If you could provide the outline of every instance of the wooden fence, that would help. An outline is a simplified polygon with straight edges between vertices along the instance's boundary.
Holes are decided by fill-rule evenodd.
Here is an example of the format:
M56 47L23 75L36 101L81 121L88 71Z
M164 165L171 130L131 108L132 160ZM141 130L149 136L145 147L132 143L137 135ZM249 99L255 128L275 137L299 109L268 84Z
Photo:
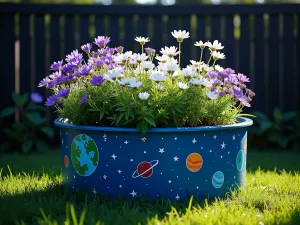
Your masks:
M110 46L124 45L126 50L132 49L140 52L138 44L134 40L134 36L145 36L150 37L151 41L149 45L157 50L166 45L176 45L176 40L171 36L170 32L176 29L184 29L190 31L192 37L183 42L183 64L188 64L191 57L198 61L200 51L192 44L200 40L220 40L225 46L226 59L221 63L249 76L251 80L251 87L256 93L252 109L270 113L274 107L280 107L283 111L300 110L300 72L299 68L300 58L299 54L300 48L300 5L295 4L255 5L198 5L152 6L135 6L67 5L23 4L14 4L0 3L0 61L1 65L0 80L0 109L12 104L10 95L13 90L21 93L32 91L38 91L46 96L46 90L37 88L38 82L48 74L48 69L51 62L60 60L66 54L88 42L92 42L94 37L101 35L107 35L111 37L112 41Z

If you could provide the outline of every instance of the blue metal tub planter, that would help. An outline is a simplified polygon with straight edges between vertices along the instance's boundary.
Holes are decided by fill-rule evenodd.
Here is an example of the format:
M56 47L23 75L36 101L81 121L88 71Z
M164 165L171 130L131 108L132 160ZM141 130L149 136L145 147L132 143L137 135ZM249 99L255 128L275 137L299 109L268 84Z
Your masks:
M155 128L148 130L145 136L134 128L123 128L88 126L80 126L69 124L65 119L55 119L55 125L60 127L63 170L62 168L63 180L66 187L76 190L82 190L112 197L123 197L127 199L133 199L141 196L155 199L163 197L173 200L185 200L193 196L197 198L218 197L224 196L228 192L241 186L244 187L246 182L247 129L247 127L252 125L252 120L240 116L237 124L222 126L192 127L174 128Z

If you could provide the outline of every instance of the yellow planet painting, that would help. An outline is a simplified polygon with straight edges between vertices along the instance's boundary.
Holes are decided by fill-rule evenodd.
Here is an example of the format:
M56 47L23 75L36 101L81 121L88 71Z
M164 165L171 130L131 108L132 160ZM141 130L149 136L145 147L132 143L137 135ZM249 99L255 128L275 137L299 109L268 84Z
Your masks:
M188 169L192 172L196 172L200 170L203 164L203 160L201 155L198 153L191 153L186 159L186 165Z

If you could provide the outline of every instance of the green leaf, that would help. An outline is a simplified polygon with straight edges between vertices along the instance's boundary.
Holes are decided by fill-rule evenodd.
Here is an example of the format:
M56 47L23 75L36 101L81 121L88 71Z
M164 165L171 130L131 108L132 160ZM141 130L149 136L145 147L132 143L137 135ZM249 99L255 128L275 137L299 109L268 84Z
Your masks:
M17 106L21 107L25 105L28 100L28 93L22 94L24 95L19 95L15 93L12 93L12 96L13 100Z
M277 108L275 108L273 112L273 116L276 123L279 123L281 121L282 117L282 115L279 109Z
M156 127L156 124L153 118L149 117L145 117L144 119L151 125L155 127Z
M35 111L39 110L42 111L46 111L47 109L47 107L39 105L35 105L31 104L27 106L27 109L30 110Z
M38 153L39 152L45 152L50 150L50 146L44 141L40 140L35 143Z
M14 107L8 107L4 109L3 109L0 114L0 118L1 118L13 115L16 111L16 108Z
M264 132L268 130L268 129L272 127L273 123L267 120L265 121L260 121L260 128L262 132Z
M41 131L45 134L51 139L54 137L54 131L52 127L47 126L43 126L42 128L41 126Z
M99 117L100 115L99 119L102 120L105 114L104 112L100 112L100 113Z
M297 113L295 112L289 112L285 113L282 117L284 121L288 121L296 118Z
M277 143L281 146L279 147L285 148L287 146L288 142L288 138L285 137L285 136L278 134L271 134L269 135L268 136L268 140L272 141L273 142Z
M25 140L22 144L21 149L22 147L22 151L25 153L27 153L31 150L33 143L33 141L31 140Z
M26 114L26 116L30 122L31 122L35 125L39 125L43 123L45 120L46 119L42 118L40 114L36 112L30 112Z

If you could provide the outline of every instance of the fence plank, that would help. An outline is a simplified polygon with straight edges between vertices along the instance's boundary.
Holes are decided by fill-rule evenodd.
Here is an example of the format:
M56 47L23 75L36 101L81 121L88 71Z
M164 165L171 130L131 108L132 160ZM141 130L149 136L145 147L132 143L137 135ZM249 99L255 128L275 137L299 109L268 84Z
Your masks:
M270 73L269 80L269 94L268 92L269 98L269 105L268 114L271 114L273 109L277 107L279 107L279 83L279 63L280 65L279 58L279 45L280 41L279 36L279 19L278 14L272 14L270 15L269 24L269 38L268 42L269 50L269 75Z
M161 48L165 46L164 39L164 24L161 16L155 16L154 19L154 31L153 29L154 37L154 44L153 46L156 51L156 54L160 54L160 52Z
M132 51L133 47L135 43L134 37L133 22L133 17L131 16L124 18L124 29L125 33L124 42L124 50L127 51Z
M74 50L75 48L75 19L74 15L68 14L66 15L65 16L64 40L64 55L68 54Z
M242 15L241 18L241 26L240 49L239 55L240 57L240 72L246 74L244 75L249 76L250 72L250 25L250 20L248 15Z
M261 14L259 15L255 15L255 39L254 62L255 66L254 73L255 91L257 96L252 103L254 109L263 111L265 107L264 106L266 103L264 97L265 82L264 65L264 25L263 15Z
M102 16L96 16L95 22L96 30L96 37L99 36L107 35L105 33L105 21L104 16L100 15Z
M229 15L225 17L225 33L224 52L226 56L226 67L233 68L234 68L235 56L235 47L234 30L233 19L233 15Z
M115 16L111 16L113 17L110 17L110 21L111 33L110 31L111 42L110 46L113 47L120 45L120 41L119 28L119 17Z
M61 56L60 55L61 50L60 33L60 16L56 15L51 15L50 30L50 64L51 64L55 61L56 61L60 60Z
M79 31L80 30L79 34L80 36L80 40L79 44L80 46L85 44L89 42L90 41L89 32L90 23L89 22L89 16L87 15L80 15L80 27Z
M8 14L0 14L0 33L1 31L0 40L0 57L4 66L2 66L0 75L2 82L0 82L0 86L1 94L2 101L0 101L0 110L4 109L4 108L13 104L12 100L11 95L15 88L15 34L14 13Z
M176 16L168 16L167 29L167 34L168 46L174 46L178 47L178 43L176 39L172 36L171 32L175 31L173 30L178 30L178 17Z
M300 67L298 63L296 63L300 61L300 55L299 51L300 47L300 15L298 12L297 17L297 30L296 47L296 51L295 49L296 55L296 61L295 59L296 65L296 72L295 70L296 76L296 88L297 86L296 92L297 90L296 97L296 110L299 111L300 111L300 89L299 91L300 83Z
M45 41L45 19L44 14L39 14L35 15L34 25L35 29L34 36L35 34L35 43L34 41L35 49L35 55L34 59L35 63L36 75L34 83L35 86L37 86L40 80L41 81L47 74L48 76L47 71L45 63L45 54L46 50ZM44 88L38 88L37 91L45 97L46 92Z
M186 16L182 16L182 23L183 29L189 32L190 33L190 37L184 40L182 44L182 48L181 63L181 68L183 68L190 64L190 60L192 60L192 56L191 51L192 53L192 48L196 47L192 41L191 32L191 19L190 15L184 15Z
M21 14L20 17L20 60L20 93L22 94L26 92L31 91L31 48L30 27L30 15L28 14Z
M295 95L293 87L293 56L294 42L293 33L294 29L293 16L292 14L285 14L283 17L283 67L284 87L283 85L284 101L283 108L285 111L289 111L294 109L295 105Z

